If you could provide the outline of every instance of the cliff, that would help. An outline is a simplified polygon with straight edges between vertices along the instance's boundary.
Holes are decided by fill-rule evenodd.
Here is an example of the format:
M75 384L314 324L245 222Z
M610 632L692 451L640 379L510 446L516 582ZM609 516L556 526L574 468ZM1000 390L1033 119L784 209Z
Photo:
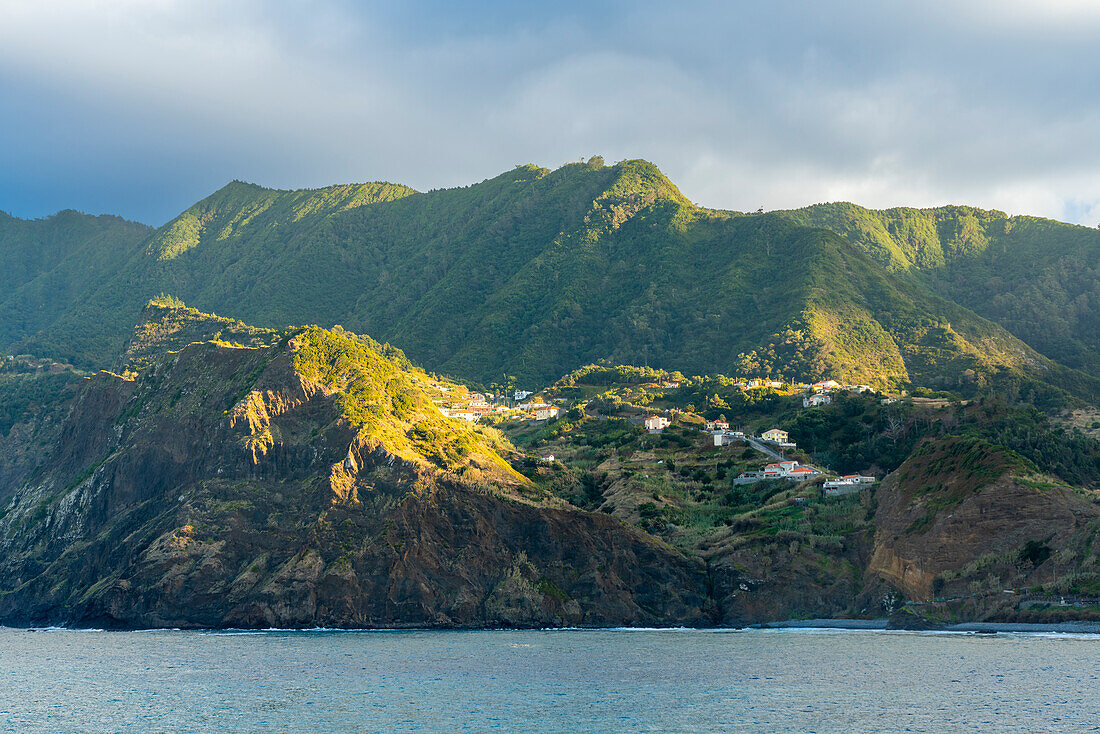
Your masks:
M700 624L710 622L704 565L605 515L585 513L539 493L507 463L505 441L442 417L424 393L425 375L409 368L400 354L356 335L313 328L250 332L248 346L226 340L226 321L171 305L150 308L129 351L141 365L124 376L102 371L86 382L38 465L4 474L9 499L0 512L0 623L196 627L399 627ZM174 335L158 353L155 334Z

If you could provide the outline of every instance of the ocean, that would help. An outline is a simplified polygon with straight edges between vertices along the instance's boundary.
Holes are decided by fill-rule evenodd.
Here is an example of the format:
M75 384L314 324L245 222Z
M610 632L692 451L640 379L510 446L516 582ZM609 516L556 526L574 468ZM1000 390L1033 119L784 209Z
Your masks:
M796 629L778 630L329 631L263 632L17 630L0 628L0 731L31 732L792 732L1100 732L1100 635L976 634Z

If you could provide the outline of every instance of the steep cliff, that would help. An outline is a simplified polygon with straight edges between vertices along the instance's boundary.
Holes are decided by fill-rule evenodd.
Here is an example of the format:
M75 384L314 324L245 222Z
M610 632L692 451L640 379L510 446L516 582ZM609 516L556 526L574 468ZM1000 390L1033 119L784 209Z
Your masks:
M412 369L400 354L364 337L312 327L281 332L254 330L170 304L151 307L127 354L125 376L102 372L87 381L35 470L22 472L20 486L1 488L11 496L0 511L0 622L141 626L331 626L336 627L666 624L711 622L703 565L606 515L584 513L544 494L510 467L504 440L443 417L422 389L428 377Z
M879 488L874 550L867 572L885 579L910 599L921 602L966 600L979 614L1002 613L996 600L1007 589L1039 587L1072 577L1082 580L1096 578L1100 508L1092 494L1037 471L1035 466L1006 450L980 440L957 438L926 442Z

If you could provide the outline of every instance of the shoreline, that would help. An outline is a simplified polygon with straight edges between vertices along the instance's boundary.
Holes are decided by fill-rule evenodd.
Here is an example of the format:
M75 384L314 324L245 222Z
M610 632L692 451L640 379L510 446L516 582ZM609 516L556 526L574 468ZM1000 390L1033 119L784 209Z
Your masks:
M996 634L1002 633L1071 634L1100 635L1100 622L1074 621L1055 623L989 622L966 622L917 628L890 626L890 619L845 619L817 618L758 623L737 627L686 627L682 626L652 627L607 626L603 627L465 627L388 627L366 628L313 627L291 628L242 628L110 627L24 626L0 625L0 631L48 632L59 631L84 632L193 632L213 634L349 633L452 632L517 632L521 631L562 632L730 632L772 630L816 630Z
M964 622L945 625L931 625L919 628L892 626L886 618L868 620L852 619L826 619L790 620L749 625L749 628L764 629L815 629L870 630L927 632L961 632L993 634L1002 632L1007 633L1037 633L1100 634L1100 622L1072 621L1053 623L993 622Z

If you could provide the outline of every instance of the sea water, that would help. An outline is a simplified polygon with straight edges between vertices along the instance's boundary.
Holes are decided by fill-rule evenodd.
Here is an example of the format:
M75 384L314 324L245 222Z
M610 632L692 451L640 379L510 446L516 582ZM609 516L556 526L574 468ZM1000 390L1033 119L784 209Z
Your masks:
M797 630L699 631L695 630L278 632L100 631L0 629L0 730L16 732L800 732L1100 732L1100 637L1026 634L984 635L871 631Z

